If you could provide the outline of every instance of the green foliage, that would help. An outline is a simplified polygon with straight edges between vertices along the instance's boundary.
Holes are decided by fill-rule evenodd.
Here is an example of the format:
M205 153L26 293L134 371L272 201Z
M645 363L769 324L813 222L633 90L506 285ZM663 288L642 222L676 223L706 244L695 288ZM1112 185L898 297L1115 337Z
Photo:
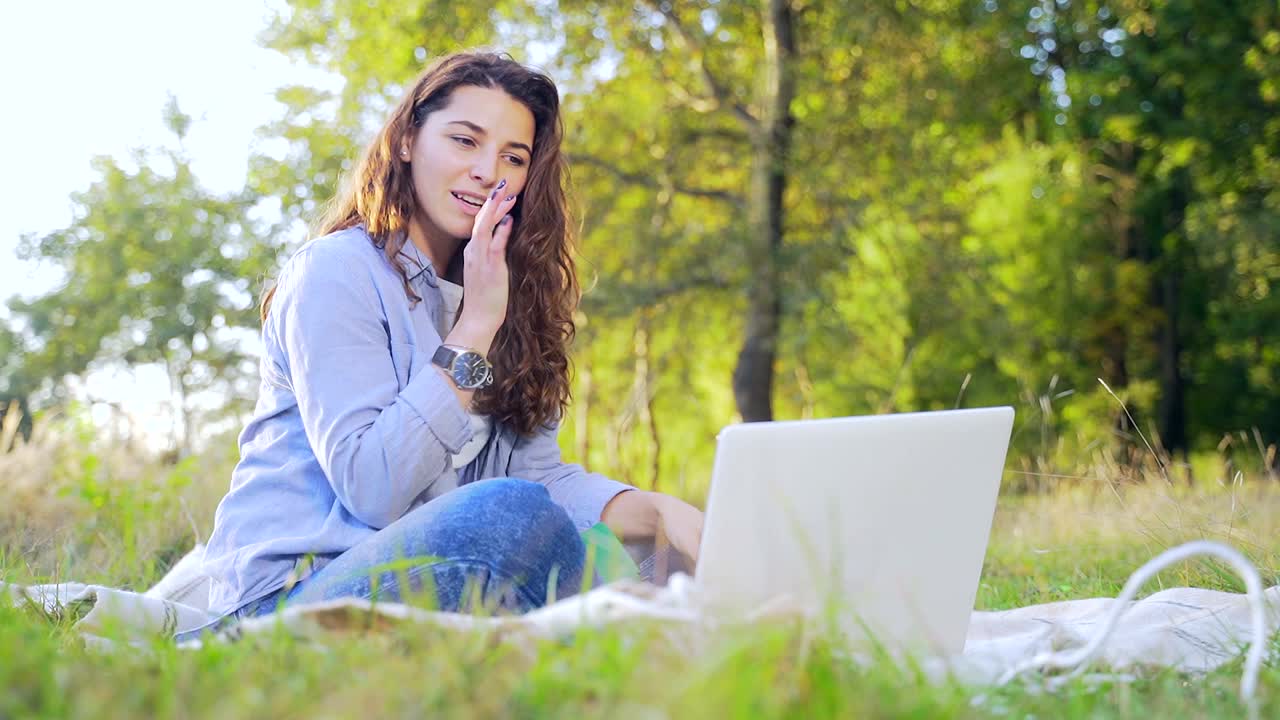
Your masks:
M1241 716L1238 662L1204 676L1142 670L1134 684L1071 684L1051 694L1018 684L996 689L930 683L913 669L880 659L867 664L854 662L824 634L782 617L698 638L664 623L630 623L584 631L564 640L523 638L515 633L458 632L428 626L358 626L302 641L281 630L182 650L164 636L111 646L88 642L72 629L77 612L49 615L32 606L11 604L8 593L0 593L0 712L3 717L405 717L744 717L1019 717L1092 718ZM998 509L977 602L980 609L1002 609L1058 600L1114 596L1132 571L1155 552L1188 539L1210 538L1234 542L1261 564L1267 584L1273 583L1280 500L1272 484L1250 482L1239 487L1174 488L1159 482L1133 487L1105 473L1036 497L1005 498ZM0 577L17 581L83 580L142 587L156 578L136 575L136 568L82 552L112 531L84 523L80 512L67 527L67 565L26 572L18 558L0 550ZM185 532L185 520L163 503L148 504L140 497L155 491L146 474L120 474L111 501L139 506L138 522L171 536ZM1240 592L1239 580L1213 563L1194 562L1168 569L1148 587L1192 586ZM1264 667L1260 684L1261 718L1275 715L1280 671ZM214 455L191 467L187 494L203 485L225 486L218 473L200 471L200 465L222 465L227 459ZM0 529L0 549L21 544L9 530ZM213 504L196 504L197 516L211 516ZM110 625L102 635L117 637Z
M6 489L6 502L0 509L0 562L4 567L1 579L23 581L43 577L73 577L79 581L108 583L136 588L149 586L197 542L204 540L212 523L214 507L224 491L237 454L229 438L223 438L209 450L172 463L155 459L124 439L102 437L85 410L73 405L57 417L37 417L30 437L0 448L0 485Z
M99 177L86 192L74 196L78 216L70 227L44 236L24 236L18 256L52 264L63 271L67 282L52 293L29 301L13 299L9 307L27 330L19 375L24 385L13 389L30 393L38 380L58 381L108 363L164 365L181 409L188 413L190 395L213 387L230 396L229 409L244 404L245 382L254 375L254 364L235 342L234 328L256 328L256 284L274 258L275 247L261 243L249 214L256 198L244 193L220 198L201 187L186 157L176 150L137 151L128 163L105 157L94 160ZM180 140L191 122L172 101L164 113L171 128ZM179 442L180 449L190 449L189 436ZM0 337L0 359L6 354Z
M1280 437L1280 380L1275 343L1280 269L1280 40L1275 3L1242 0L1216 5L1175 0L1034 4L937 2L790 3L797 47L779 66L793 82L777 245L763 242L755 182L770 145L764 5L715 2L504 2L468 9L455 4L295 0L262 36L266 45L342 79L330 88L280 88L281 117L261 131L270 152L252 158L245 193L221 199L202 191L178 153L139 156L136 169L105 160L72 228L26 242L26 255L54 261L68 272L66 290L14 308L18 323L0 331L0 397L29 398L44 382L109 361L171 363L179 393L236 377L243 358L214 327L254 328L251 301L283 249L300 241L404 86L435 56L460 48L491 45L547 67L563 88L567 142L582 230L581 275L586 287L575 357L577 403L562 435L568 453L597 471L696 495L707 480L716 430L739 417L732 379L745 333L760 329L761 291L776 292L780 322L773 370L773 413L782 418L1013 404L1020 410L1014 456L1030 465L1087 466L1100 446L1115 458L1144 453L1141 433L1163 453L1212 448L1228 433L1256 430L1264 448ZM191 122L172 102L165 117L179 139ZM228 397L251 401L250 367ZM250 223L249 207L266 208L267 230Z
M24 436L29 435L31 428L30 416L28 411L29 395L33 389L33 385L25 376L26 369L23 362L25 351L22 336L0 321L0 419L3 419L11 407L20 414L20 426L17 430ZM8 449L0 446L0 453Z
M874 0L862 3L792 2L797 51L783 66L794 84L778 250L763 270L752 177L768 148L756 125L766 112L763 5L701 1L425 3L293 0L262 37L267 46L342 78L340 87L281 87L282 116L262 131L269 152L251 159L245 192L221 197L202 188L179 150L97 161L98 181L74 199L78 214L68 229L23 240L23 255L63 269L67 285L0 318L0 403L55 404L62 379L107 364L166 363L181 401L206 388L223 394L230 409L253 401L253 374L232 332L257 328L253 301L285 247L298 243L404 85L436 55L489 44L547 67L563 88L567 142L582 225L583 304L575 353L575 402L561 437L569 457L625 481L699 499L709 478L717 431L738 416L731 378L753 308L747 292L769 271L781 304L773 403L779 418L1013 404L1019 411L1006 486L1027 495L999 508L977 605L989 609L1116 593L1127 574L1155 552L1185 539L1212 538L1240 544L1262 561L1275 556L1275 442L1280 433L1280 298L1280 12L1273 1L1103 0L1039 3ZM910 716L1194 717L1239 715L1236 666L1195 682L1163 674L1132 686L1073 686L1053 696L1005 688L976 706L963 688L928 688L892 668L861 669L777 626L738 636L697 661L656 634L600 632L522 652L484 638L416 634L338 638L322 652L283 638L179 653L162 639L146 652L101 654L67 632L68 621L0 604L0 716L452 715L469 717ZM145 587L207 528L236 457L229 437L207 454L164 465L95 435L73 407L57 433L29 420L12 447L0 447L0 575L9 580L71 579ZM1240 589L1222 568L1202 563L1162 573L1160 583ZM179 145L193 122L171 101L164 116ZM1266 672L1263 715L1273 714L1280 677ZM1191 449L1187 464L1168 464L1165 450Z

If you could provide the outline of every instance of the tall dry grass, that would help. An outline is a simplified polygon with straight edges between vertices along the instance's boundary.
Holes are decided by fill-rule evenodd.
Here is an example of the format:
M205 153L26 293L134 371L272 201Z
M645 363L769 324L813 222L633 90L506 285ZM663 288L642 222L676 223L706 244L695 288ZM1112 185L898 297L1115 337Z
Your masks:
M12 580L71 580L141 587L157 579L170 564L208 535L217 501L226 490L234 460L234 443L213 443L214 451L173 463L147 453L117 438L101 437L88 419L67 414L36 417L29 437L23 438L18 431L21 416L16 406L10 406L0 420L0 569Z
M1026 464L1011 459L993 525L985 575L999 592L980 597L980 605L1009 607L1036 598L1108 594L1139 564L1165 549L1194 538L1225 541L1247 553L1274 583L1280 566L1280 489L1266 447L1253 458L1227 452L1197 458L1195 471L1151 450L1125 456L1101 447L1058 472L1049 460ZM17 433L21 415L11 406L0 420L0 572L9 580L62 579L142 587L157 579L166 568L210 532L215 506L225 491L237 457L232 437L212 442L204 453L173 463L101 434L86 418L70 414L37 417L28 439ZM1163 576L1161 581L1189 585L1217 579L1218 587L1233 589L1231 577L1210 565L1195 575ZM1013 578L1024 584L1025 592L1009 595ZM1054 577L1051 588L1039 580Z
M1042 470L1008 469L1004 487L1017 489L1002 495L995 516L977 605L987 609L1017 607L1035 602L1115 595L1131 572L1162 551L1193 540L1211 540L1229 544L1247 555L1262 573L1265 585L1280 584L1280 487L1270 462L1275 451L1262 447L1256 457L1220 451L1177 462L1154 449L1146 448L1140 453L1122 453L1100 449L1061 472L1045 462ZM1161 573L1146 589L1146 593L1177 585L1243 592L1244 584L1224 563L1206 559L1189 562Z

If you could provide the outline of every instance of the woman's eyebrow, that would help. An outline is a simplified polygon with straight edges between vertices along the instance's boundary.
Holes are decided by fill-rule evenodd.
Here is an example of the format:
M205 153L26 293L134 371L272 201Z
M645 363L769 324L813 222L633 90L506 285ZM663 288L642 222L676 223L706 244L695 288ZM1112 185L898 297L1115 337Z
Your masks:
M457 120L446 123L450 125L461 125L469 129L479 135L487 135L486 130L480 126L472 122L464 120ZM532 151L530 147L524 143L514 142L508 142L506 146L511 148L522 149L531 155Z

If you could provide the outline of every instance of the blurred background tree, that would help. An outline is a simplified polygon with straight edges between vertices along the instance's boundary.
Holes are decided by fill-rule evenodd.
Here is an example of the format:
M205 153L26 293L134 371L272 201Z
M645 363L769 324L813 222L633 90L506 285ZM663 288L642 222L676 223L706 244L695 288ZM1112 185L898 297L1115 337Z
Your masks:
M26 256L51 259L67 270L67 288L28 303L11 303L14 327L0 332L0 396L54 403L59 380L101 362L164 362L181 405L199 388L217 388L234 408L253 401L251 350L218 329L255 328L252 301L319 212L403 88L434 57L463 47L494 46L546 69L560 82L582 235L581 267L586 292L576 350L575 403L562 439L571 457L628 482L697 495L709 476L715 435L726 422L1008 404L1017 405L1016 463L1059 470L1146 453L1139 432L1173 458L1214 448L1241 430L1269 445L1280 435L1276 284L1280 269L1280 11L1274 1L1046 0L1040 2L877 0L854 4L799 1L498 2L481 7L428 1L295 0L262 36L267 46L345 79L338 92L299 86L281 88L282 117L261 131L272 151L252 158L244 193L222 198L202 192L180 152L139 155L132 170L105 159L72 228L26 242ZM182 138L181 113L172 107L173 131Z
M66 401L66 377L82 375L94 367L114 363L128 366L157 363L164 367L177 417L171 451L186 455L193 448L197 426L243 409L252 399L256 366L230 330L257 327L254 288L274 264L275 246L260 241L248 212L257 199L245 193L220 198L202 189L182 151L138 151L126 164L105 156L94 161L100 178L85 193L74 197L76 220L69 228L42 236L23 237L19 257L49 261L62 270L67 281L61 289L30 301L12 300L9 308L26 330L21 365L8 392L26 403L42 389L51 403ZM180 144L192 121L172 100L165 110L165 122ZM192 396L210 390L222 398L213 414L198 418Z

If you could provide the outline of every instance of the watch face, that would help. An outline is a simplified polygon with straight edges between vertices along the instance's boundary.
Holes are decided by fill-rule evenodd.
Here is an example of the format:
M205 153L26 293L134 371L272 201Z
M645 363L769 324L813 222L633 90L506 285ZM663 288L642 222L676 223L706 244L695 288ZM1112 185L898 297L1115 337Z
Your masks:
M491 378L489 366L483 356L474 352L465 352L458 355L453 364L453 377L458 386L462 388L478 388L487 385Z

